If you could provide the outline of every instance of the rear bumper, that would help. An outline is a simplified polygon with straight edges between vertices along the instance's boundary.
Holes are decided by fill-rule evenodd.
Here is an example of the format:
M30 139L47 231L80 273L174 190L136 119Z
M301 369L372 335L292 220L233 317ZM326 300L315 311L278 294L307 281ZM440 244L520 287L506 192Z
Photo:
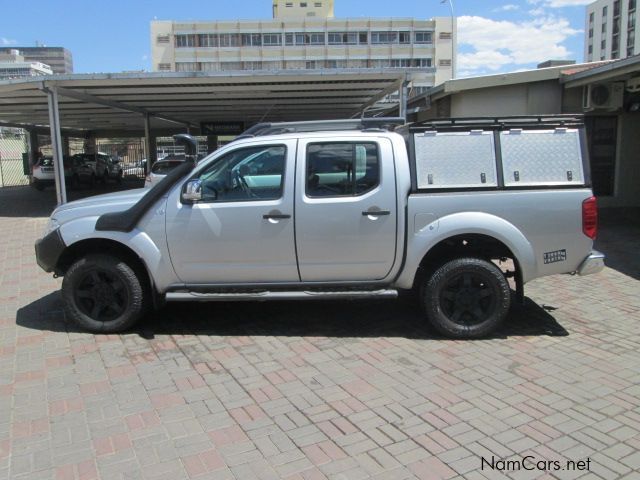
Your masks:
M53 272L60 257L66 247L58 228L44 237L36 241L35 246L36 259L39 266L47 272Z
M598 251L592 251L589 256L584 259L577 271L578 275L588 275L597 273L603 270L604 266L605 255Z

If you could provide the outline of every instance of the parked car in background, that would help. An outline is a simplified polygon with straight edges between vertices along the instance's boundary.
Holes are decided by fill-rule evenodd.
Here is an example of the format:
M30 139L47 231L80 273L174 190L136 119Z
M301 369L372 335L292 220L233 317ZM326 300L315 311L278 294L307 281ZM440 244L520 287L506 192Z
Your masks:
M89 164L85 162L82 158L66 156L63 159L65 178L65 182L68 188L76 188L82 183L92 185L95 181L95 175L94 168ZM31 185L38 190L42 191L48 186L53 186L55 183L54 166L54 161L52 157L42 157L33 168L32 173Z
M169 155L155 162L152 166L149 173L145 179L145 188L150 188L164 178L170 171L183 164L185 160L185 155Z
M114 161L111 156L102 152L95 153L97 154L83 153L74 155L74 158L78 158L90 165L93 169L96 180L106 183L107 180L114 180L118 183L122 181L123 173L122 168L119 161Z

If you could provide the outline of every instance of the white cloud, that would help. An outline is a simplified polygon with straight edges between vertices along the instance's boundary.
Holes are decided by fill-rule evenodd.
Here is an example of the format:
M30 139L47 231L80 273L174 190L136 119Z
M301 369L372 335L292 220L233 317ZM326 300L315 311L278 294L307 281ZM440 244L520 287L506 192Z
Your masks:
M520 6L513 4L506 4L502 6L494 9L493 11L496 12L503 12L514 11L519 10Z
M531 64L551 59L565 59L571 54L562 43L568 38L580 32L572 28L566 19L550 16L536 18L530 21L499 21L477 16L463 16L458 18L458 43L462 51L458 56L458 71L473 74L491 73L509 67L508 70L515 70Z
M9 39L4 37L0 37L0 44L5 46L14 45L18 42L17 41L13 39Z
M595 0L529 0L529 3L536 4L542 4L549 7L554 8L559 8L581 6L585 6L593 2Z

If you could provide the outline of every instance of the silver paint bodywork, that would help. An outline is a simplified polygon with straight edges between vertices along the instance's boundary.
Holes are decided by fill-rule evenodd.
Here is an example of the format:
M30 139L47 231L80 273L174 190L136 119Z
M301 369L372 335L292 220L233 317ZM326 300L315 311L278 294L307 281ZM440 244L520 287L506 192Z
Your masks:
M338 132L296 133L239 140L227 145L203 160L148 211L132 232L95 231L96 219L103 213L125 210L137 202L146 191L142 189L94 197L60 206L52 213L66 246L85 240L99 238L114 240L130 247L144 262L159 293L182 288L185 293L193 286L256 286L273 287L320 286L324 284L352 286L366 285L372 288L411 288L421 260L435 244L454 235L476 233L494 237L509 247L521 266L525 283L540 276L579 271L590 273L598 271L596 260L583 264L592 251L592 241L582 233L582 201L591 196L591 191L585 188L503 191L481 191L409 194L411 181L407 150L404 138L393 132ZM180 202L181 186L218 158L234 149L268 144L285 145L287 150L283 196L278 200L184 204ZM308 198L305 194L305 146L312 141L376 141L381 153L381 183L376 189L359 197L335 198ZM546 264L543 260L545 253L565 249L567 260ZM285 219L264 219L263 214L291 214ZM375 210L390 210L389 216L362 215Z

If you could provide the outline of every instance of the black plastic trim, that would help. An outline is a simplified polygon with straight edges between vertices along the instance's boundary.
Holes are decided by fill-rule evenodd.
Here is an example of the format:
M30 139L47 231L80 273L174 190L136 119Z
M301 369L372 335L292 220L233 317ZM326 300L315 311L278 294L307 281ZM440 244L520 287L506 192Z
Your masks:
M66 247L58 229L57 229L35 242L35 250L37 263L44 271L49 272L54 271L59 259Z
M120 212L111 212L101 215L96 222L95 230L100 231L115 231L128 232L132 231L140 220L155 203L166 193L181 179L195 167L195 162L192 160L187 160L181 165L173 170L163 179L149 190L138 202L128 209Z

